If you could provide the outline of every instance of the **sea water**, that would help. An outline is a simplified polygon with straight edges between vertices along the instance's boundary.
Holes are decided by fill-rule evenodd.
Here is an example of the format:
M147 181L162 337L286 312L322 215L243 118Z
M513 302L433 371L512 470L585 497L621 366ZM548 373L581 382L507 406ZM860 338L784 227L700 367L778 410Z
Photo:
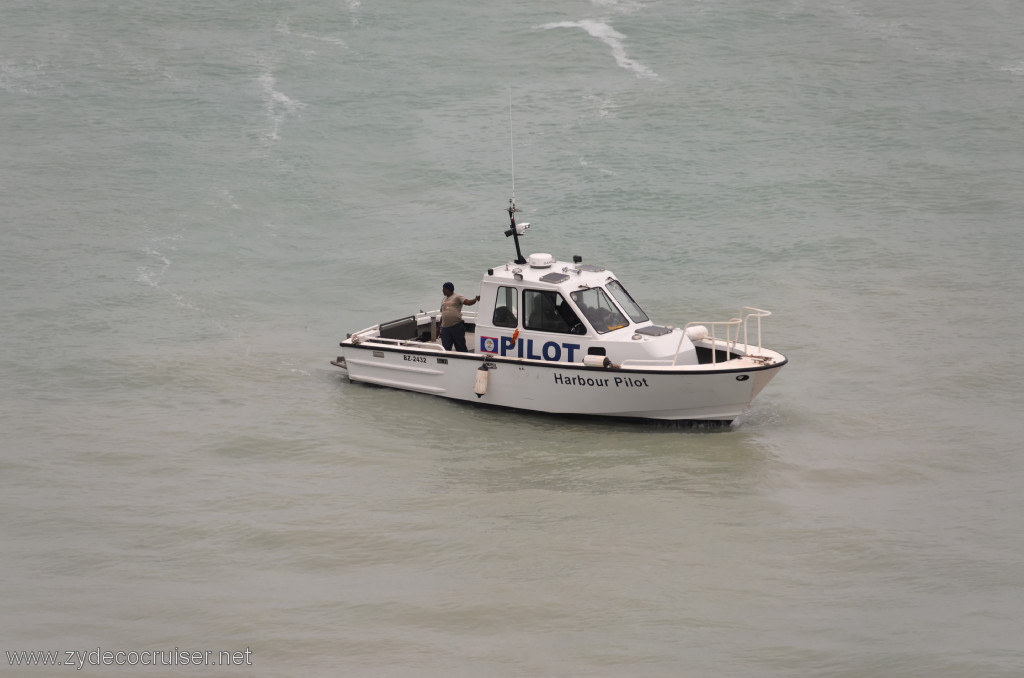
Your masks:
M364 0L174 2L7 0L0 9L2 407L0 411L0 632L9 668L34 651L58 652L62 666L10 669L30 675L66 675L71 665L92 675L529 676L1017 676L1024 672L1024 520L1020 358L1024 192L1024 8L1010 1L558 0L500 3ZM772 310L763 338L791 361L733 428L691 428L552 417L485 409L427 396L351 384L329 363L346 332L439 305L443 281L472 296L485 269L513 258L504 210L513 192L529 229L523 248L609 267L659 323L729 319L745 304Z

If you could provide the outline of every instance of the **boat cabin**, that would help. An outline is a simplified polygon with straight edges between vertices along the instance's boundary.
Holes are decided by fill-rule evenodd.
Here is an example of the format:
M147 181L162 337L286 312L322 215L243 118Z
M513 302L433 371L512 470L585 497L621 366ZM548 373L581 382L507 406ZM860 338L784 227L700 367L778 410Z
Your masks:
M616 363L627 361L673 361L677 365L697 364L697 356L692 344L680 329L655 325L613 274L602 267L584 263L577 255L572 262L556 261L549 253L533 254L522 264L512 262L487 271L481 282L480 300L473 325L467 321L467 344L473 352L505 357L561 362L580 363L588 356L604 356Z

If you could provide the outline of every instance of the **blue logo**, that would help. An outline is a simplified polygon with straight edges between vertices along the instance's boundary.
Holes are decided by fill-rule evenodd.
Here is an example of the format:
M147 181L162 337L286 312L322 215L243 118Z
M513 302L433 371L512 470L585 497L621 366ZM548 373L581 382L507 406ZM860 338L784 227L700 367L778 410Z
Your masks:
M554 341L548 341L541 344L539 340L535 343L534 339L514 339L508 336L494 337L480 336L480 352L535 360L575 362L575 354L580 348L580 344L561 343Z

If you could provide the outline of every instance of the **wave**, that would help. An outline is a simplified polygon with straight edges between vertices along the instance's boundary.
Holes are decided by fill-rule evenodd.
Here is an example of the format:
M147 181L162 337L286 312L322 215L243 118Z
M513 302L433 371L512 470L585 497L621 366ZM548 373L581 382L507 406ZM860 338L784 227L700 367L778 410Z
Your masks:
M170 266L170 260L160 252L148 247L142 249L145 254L156 259L160 263L159 267L143 266L137 267L137 274L136 281L144 283L152 287L159 287L163 277Z
M302 38L324 42L348 49L347 44L343 39L331 36L320 36L307 33L292 33L289 25L286 20L280 20L275 28L277 32L287 36L296 36Z
M617 64L621 67L633 71L639 78L658 78L657 74L636 60L631 58L627 55L623 42L626 36L618 32L608 24L597 20L585 19L580 21L568 21L549 23L541 26L544 30L560 28L578 28L583 30L593 37L600 40L610 47Z
M644 3L637 0L591 0L592 4L601 7L609 9L622 14L630 14L635 13L641 10L645 7Z
M270 123L270 128L264 138L271 142L279 141L280 128L285 118L303 108L306 104L290 98L283 93L275 89L276 80L269 69L260 74L259 79L265 98L265 107Z

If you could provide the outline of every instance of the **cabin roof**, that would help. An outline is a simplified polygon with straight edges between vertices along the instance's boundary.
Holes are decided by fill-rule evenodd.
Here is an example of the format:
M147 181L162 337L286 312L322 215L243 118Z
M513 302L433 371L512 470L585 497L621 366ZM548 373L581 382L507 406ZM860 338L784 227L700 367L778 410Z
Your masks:
M615 280L615 275L610 271L600 266L556 260L548 254L533 254L528 257L526 264L507 263L489 270L483 277L484 282L490 282L498 284L508 284L519 287L526 285L573 290L583 287L594 287L604 285L610 278Z

